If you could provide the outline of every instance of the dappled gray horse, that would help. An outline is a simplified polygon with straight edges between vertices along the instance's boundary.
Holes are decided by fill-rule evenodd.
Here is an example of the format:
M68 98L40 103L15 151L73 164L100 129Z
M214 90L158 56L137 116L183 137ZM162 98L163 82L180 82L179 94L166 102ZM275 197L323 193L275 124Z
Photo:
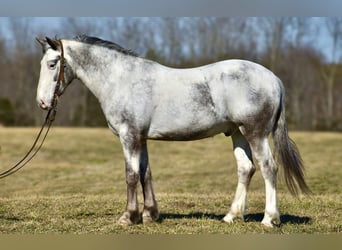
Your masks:
M234 199L229 212L222 220L230 223L236 218L244 218L247 190L251 179L255 171L252 154L259 165L265 182L266 202L263 224L271 227L280 222L276 196L276 184L277 168L268 141L269 133L273 134L275 150L284 169L286 182L290 192L296 194L300 189L304 192L310 192L305 182L302 163L298 151L288 135L285 117L285 96L283 84L273 73L260 65L245 60L227 60L196 68L182 69L170 68L140 57L114 43L85 35L71 39L56 40L47 38L38 40L43 48L44 55L41 61L41 70L36 100L42 109L51 109L61 63L62 51L64 51L64 77L57 93L61 96L73 79L80 79L99 100L109 127L115 135L119 136L123 149L126 166L127 198L126 210L118 221L119 224L126 225L138 223L140 219L137 197L137 184L141 182L144 199L144 208L142 214L143 223L157 220L159 213L153 189L147 149L147 139L160 140L195 140L210 137L220 133L232 137L238 172L238 183Z

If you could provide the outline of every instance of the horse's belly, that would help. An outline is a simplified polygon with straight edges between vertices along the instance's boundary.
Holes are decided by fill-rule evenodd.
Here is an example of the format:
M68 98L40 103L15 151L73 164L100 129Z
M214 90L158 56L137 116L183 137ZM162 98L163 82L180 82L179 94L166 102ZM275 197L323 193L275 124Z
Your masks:
M189 127L180 128L174 129L156 129L152 131L150 131L148 135L148 139L157 140L180 141L198 140L214 136L221 133L224 133L229 130L229 124L225 123L216 124L208 127L199 127L195 128L191 126Z

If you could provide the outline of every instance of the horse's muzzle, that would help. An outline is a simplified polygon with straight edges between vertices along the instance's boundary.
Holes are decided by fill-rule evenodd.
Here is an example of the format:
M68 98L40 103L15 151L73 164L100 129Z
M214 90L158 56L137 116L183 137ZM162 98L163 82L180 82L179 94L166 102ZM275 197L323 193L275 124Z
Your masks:
M50 105L46 103L42 100L39 100L38 103L39 107L44 110L47 110L51 108L51 105Z

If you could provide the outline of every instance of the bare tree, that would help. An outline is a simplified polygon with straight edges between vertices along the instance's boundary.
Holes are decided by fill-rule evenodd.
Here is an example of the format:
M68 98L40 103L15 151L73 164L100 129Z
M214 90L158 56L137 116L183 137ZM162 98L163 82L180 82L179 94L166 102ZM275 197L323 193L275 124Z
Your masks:
M326 117L327 127L330 128L334 119L334 89L336 82L337 69L338 69L342 54L342 18L336 17L325 18L327 30L330 36L332 45L331 56L332 62L329 67L324 67L322 71L323 80L325 84L326 90Z
M164 49L165 57L166 59L167 57L167 62L172 65L176 65L180 63L182 58L183 53L182 48L183 48L182 43L184 40L184 36L188 35L186 34L182 31L182 24L183 20L179 18L165 18L163 19L162 28L162 33L164 45L166 45Z
M267 52L269 59L269 66L272 71L276 71L282 51L286 42L286 36L287 28L290 19L282 17L275 18L263 18L259 19L259 26L264 34L265 43Z
M312 77L313 75L317 76L312 71L312 66L310 62L313 51L306 49L310 46L304 41L308 40L310 29L309 19L300 17L292 17L287 19L287 25L290 30L287 36L287 46L281 50L287 49L286 55L282 61L286 61L286 65L282 64L282 67L286 69L289 81L285 83L287 87L287 91L289 92L288 98L289 100L288 105L291 111L291 121L295 128L303 128L305 121L307 120L303 113L308 113L308 110L311 105L303 105L304 95L310 91L307 90L311 89L316 81Z
M25 125L36 123L40 120L40 116L41 112L36 108L35 96L35 92L39 71L39 59L37 56L34 43L27 41L34 41L34 34L32 25L33 19L31 18L10 18L8 22L11 35L10 47L8 47L10 54L7 64L8 66L8 74L11 85L9 94L14 102L16 109L17 116L16 119L16 124Z

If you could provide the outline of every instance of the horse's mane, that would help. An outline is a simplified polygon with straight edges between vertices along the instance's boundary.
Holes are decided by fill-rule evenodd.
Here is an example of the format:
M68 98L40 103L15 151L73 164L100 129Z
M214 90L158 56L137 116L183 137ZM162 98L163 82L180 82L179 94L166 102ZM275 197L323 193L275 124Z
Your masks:
M82 42L88 44L92 45L96 45L101 46L106 48L115 50L126 55L128 55L138 57L139 55L133 51L132 50L126 49L117 44L113 42L100 39L100 38L88 36L86 35L79 35L74 38L74 40Z

